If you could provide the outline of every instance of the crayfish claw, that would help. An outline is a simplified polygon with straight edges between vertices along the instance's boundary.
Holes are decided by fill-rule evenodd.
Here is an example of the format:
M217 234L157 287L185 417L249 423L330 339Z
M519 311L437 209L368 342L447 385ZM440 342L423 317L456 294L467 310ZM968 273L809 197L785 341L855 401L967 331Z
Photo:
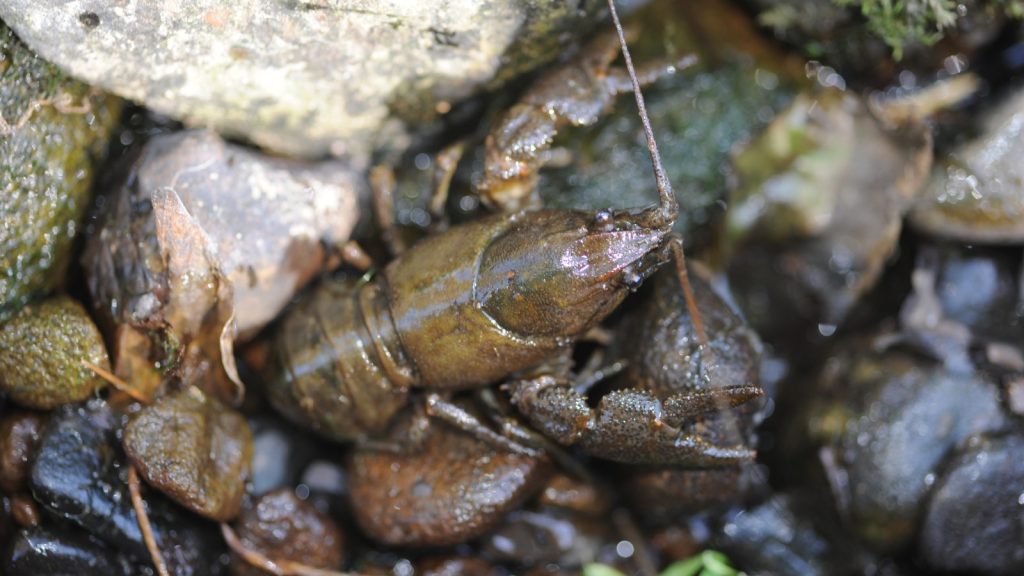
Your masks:
M747 385L739 385L715 389L697 390L676 394L666 400L664 404L667 420L676 425L703 415L739 406L762 396L764 392L759 386Z

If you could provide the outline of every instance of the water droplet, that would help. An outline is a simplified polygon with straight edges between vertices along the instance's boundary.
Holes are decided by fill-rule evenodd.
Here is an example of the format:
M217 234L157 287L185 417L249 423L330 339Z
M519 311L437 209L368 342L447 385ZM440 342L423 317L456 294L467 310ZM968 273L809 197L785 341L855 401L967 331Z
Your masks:
M630 542L626 540L622 540L616 544L616 552L619 557L624 558L628 558L632 557L635 551L634 545Z
M466 195L459 199L459 207L462 211L466 212L470 212L476 209L479 204L478 197L473 195Z
M397 576L414 576L415 572L412 564L409 560L403 559L395 564L393 568L393 573Z

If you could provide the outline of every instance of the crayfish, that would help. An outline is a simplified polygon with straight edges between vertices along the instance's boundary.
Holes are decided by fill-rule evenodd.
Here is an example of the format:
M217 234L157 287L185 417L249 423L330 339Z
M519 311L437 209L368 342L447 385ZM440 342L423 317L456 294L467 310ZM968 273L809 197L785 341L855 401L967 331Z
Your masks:
M492 215L428 237L392 261L372 282L338 281L325 283L287 314L277 337L278 376L268 393L278 410L334 439L364 441L382 437L398 413L408 406L412 389L426 389L426 413L506 449L536 455L539 450L514 433L498 433L446 398L448 392L481 388L536 368L567 353L577 340L597 325L661 266L673 258L698 335L707 342L686 275L681 238L670 232L680 209L663 169L637 78L613 3L608 1L641 117L659 191L660 203L643 209L588 212L569 210L541 210ZM542 432L561 443L578 443L601 454L629 454L629 461L679 465L726 466L752 457L752 452L743 446L718 446L681 426L698 415L743 403L762 394L758 386L740 384L673 395L663 400L646 391L624 390L607 395L595 411L565 378L539 377L509 383L519 411L554 415Z

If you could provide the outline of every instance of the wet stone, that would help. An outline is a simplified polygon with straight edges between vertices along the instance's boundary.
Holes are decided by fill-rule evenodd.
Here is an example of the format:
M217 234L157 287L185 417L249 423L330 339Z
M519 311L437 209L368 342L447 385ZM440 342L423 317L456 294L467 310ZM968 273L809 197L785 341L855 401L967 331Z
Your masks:
M238 515L252 463L252 437L247 423L241 415L195 387L188 387L159 399L156 404L142 409L129 421L124 430L124 450L145 480L183 506L204 517L219 521L228 521Z
M554 475L546 484L543 490L537 497L537 505L558 508L598 517L606 515L611 507L612 496L608 490L604 489L593 483L575 478L563 472Z
M94 168L102 156L120 108L117 99L91 92L88 86L72 80L24 46L6 25L0 21L0 148L0 324L31 300L43 296L62 284L73 241L81 228L81 220L89 204L89 188Z
M7 494L15 494L25 488L34 456L46 419L44 415L34 413L22 412L7 415L0 424L0 490Z
M917 229L932 235L968 242L999 244L1021 244L1024 240L1024 164L1020 160L1024 153L1024 91L1019 90L986 114L981 134L950 154L940 165L928 186L918 193L910 218L911 224Z
M929 566L942 571L998 575L1021 574L1024 570L1024 444L1024 436L1016 435L980 439L954 458L935 488L920 532L919 555Z
M10 576L111 576L134 576L140 573L139 568L123 555L118 553L93 536L73 527L49 526L18 530L9 544L3 558L3 574Z
M899 238L903 216L913 194L927 176L932 156L931 130L919 120L909 120L904 125L890 126L875 116L865 102L840 91L804 92L761 133L732 155L733 176L723 249L729 257L728 276L738 302L751 324L767 341L779 341L824 325L835 326L841 323L859 299L876 283Z
M435 423L423 446L411 449L407 455L359 450L353 456L348 467L352 503L356 520L364 532L381 543L397 546L447 546L467 541L488 531L507 513L521 504L541 487L551 467L545 460L499 451L463 432Z
M745 465L727 468L708 470L646 470L624 471L626 475L622 484L624 497L637 517L643 524L659 526L671 524L679 521L686 516L702 512L720 510L740 499L747 484Z
M344 463L344 458L338 458L337 448L325 452L324 456L330 457L330 460L320 459L312 461L302 472L299 483L295 486L296 492L319 510L326 512L335 518L351 518L351 502L349 496L349 483Z
M236 532L240 541L246 548L257 551L272 561L284 560L295 561L314 568L337 570L341 568L345 551L345 540L342 531L332 519L308 503L299 499L291 489L286 488L273 491L259 498L254 505L243 511L236 524ZM255 576L266 573L248 565L241 558L233 557L231 572L233 576Z
M608 516L593 517L563 509L548 507L526 509L513 511L489 534L482 539L481 546L488 558L510 565L531 568L554 564L566 569L577 568L586 563L596 561L602 546L614 538Z
M754 576L767 576L785 574L797 574L805 576L826 576L836 574L854 574L857 565L844 539L849 537L843 535L837 540L835 530L822 530L810 512L814 504L803 498L792 494L781 494L760 504L727 517L712 544L717 549L726 553L744 573Z
M417 565L417 573L426 576L495 576L503 573L483 559L468 557L456 557L437 557L421 560Z
M984 374L951 369L913 349L873 349L870 341L856 340L846 343L827 366L820 383L824 387L809 419L810 436L820 441L835 462L824 466L837 498L837 506L850 516L852 526L864 541L879 551L888 552L907 548L916 533L928 497L943 468L943 462L970 436L1000 430L1010 423L1002 409L999 386Z
M16 402L29 408L46 409L87 399L107 383L80 362L86 360L102 368L109 369L107 353L100 333L80 304L66 296L58 296L40 303L27 306L5 324L0 325L0 387Z
M41 522L39 511L34 500L27 493L20 493L10 498L11 517L18 526L28 528L38 526Z
M973 336L983 340L991 339L1024 345L1024 255L1024 251L1019 248L974 246L968 247L940 245L936 253L935 291L944 316L961 323L970 329Z
M71 521L139 562L147 564L151 561L131 503L127 482L127 466L116 437L120 422L104 401L94 400L84 405L62 407L51 415L38 449L30 480L32 494L45 510L57 518ZM216 576L226 572L226 548L214 525L187 513L154 491L144 489L143 494L156 542L173 576Z
M256 496L260 496L278 488L293 486L298 483L307 462L313 457L314 453L308 439L276 417L262 415L248 419L253 439L251 485L251 493Z

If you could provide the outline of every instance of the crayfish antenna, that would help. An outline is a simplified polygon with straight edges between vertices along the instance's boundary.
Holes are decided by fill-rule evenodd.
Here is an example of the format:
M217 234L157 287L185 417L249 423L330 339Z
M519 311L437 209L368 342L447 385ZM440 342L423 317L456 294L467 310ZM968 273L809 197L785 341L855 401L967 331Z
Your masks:
M641 89L626 41L625 34L615 7L613 0L608 0L610 11L619 39L623 56L633 87L634 94L643 126L659 192L660 202L658 215L661 225L668 227L674 223L678 215L679 208L669 180L664 170L654 135L650 123Z
M678 217L679 207L670 182L664 170L657 145L649 119L640 86L627 44L623 28L614 4L614 0L608 0L609 9L619 38L622 53L633 87L634 94L645 135L656 179L660 201L657 216L661 226L671 227ZM671 248L678 278L681 286L689 313L702 350L712 367L716 364L698 307L689 281L681 238L673 238Z
M701 350L708 362L709 366L713 367L717 365L704 325L689 279L682 242L681 238L673 238L671 242L671 249L678 279L683 292L684 298L694 330L697 335Z

